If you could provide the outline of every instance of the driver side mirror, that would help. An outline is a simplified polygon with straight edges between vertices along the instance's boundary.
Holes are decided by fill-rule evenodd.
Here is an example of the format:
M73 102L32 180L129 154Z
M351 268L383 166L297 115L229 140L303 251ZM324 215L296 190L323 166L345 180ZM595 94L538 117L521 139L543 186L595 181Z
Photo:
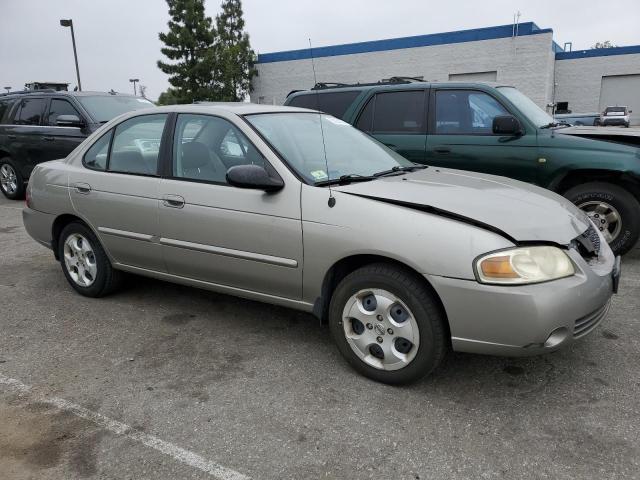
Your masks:
M283 180L278 176L270 176L264 167L257 165L239 165L229 168L226 174L226 179L230 185L240 188L254 189L263 190L267 192L273 192L281 190L284 186Z
M494 117L492 125L492 130L494 134L499 135L510 135L517 136L522 134L522 128L519 121L514 117L510 115L506 115L502 116L498 116Z
M56 125L66 127L76 127L80 128L84 126L84 124L80 118L76 115L59 115L56 119Z

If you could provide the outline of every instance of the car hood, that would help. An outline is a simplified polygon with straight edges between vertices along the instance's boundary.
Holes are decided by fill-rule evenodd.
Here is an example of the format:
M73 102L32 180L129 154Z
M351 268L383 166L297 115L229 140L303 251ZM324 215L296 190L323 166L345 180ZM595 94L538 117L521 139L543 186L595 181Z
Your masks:
M390 176L367 182L354 183L335 187L338 191L449 217L495 231L515 242L539 241L567 245L589 227L589 221L586 215L566 199L550 191L508 178L456 170L430 167L422 170L402 175Z

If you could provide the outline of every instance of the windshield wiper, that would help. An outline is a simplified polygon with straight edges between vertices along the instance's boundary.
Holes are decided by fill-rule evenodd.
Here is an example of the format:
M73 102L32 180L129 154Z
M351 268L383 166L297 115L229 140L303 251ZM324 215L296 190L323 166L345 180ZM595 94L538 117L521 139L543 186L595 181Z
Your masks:
M401 172L412 172L416 170L426 169L429 166L425 165L416 164L402 167L400 166L395 166L390 169L379 172L373 174L374 177L378 177L385 176Z
M336 184L347 184L355 182L361 182L373 180L378 177L371 176L367 176L356 174L346 174L348 175L343 175L337 178L326 180L320 181L315 183L316 186L324 186Z

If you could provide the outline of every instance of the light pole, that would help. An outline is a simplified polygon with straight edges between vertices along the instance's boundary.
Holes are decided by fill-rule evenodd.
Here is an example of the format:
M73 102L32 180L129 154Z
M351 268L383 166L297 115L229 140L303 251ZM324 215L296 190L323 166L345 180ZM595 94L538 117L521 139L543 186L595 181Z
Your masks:
M60 25L63 27L70 27L71 31L72 40L74 55L78 86L78 90L82 92L78 62L74 32L72 19L60 19Z
M129 79L130 82L133 83L134 95L135 96L137 96L136 83L140 81L139 80L138 78L132 78L134 79Z
M8 92L6 93L9 93L12 87L8 86L3 88Z

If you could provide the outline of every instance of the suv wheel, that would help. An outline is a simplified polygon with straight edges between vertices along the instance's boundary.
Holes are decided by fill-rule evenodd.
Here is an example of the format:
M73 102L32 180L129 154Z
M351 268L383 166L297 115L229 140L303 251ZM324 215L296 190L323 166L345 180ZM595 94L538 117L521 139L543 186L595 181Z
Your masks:
M66 226L60 234L58 245L58 253L64 274L71 286L80 294L91 297L99 297L107 295L116 289L120 285L123 274L112 267L110 261L93 232L83 224L74 222Z
M564 196L585 212L599 229L616 255L626 254L637 242L640 236L640 203L630 192L617 185L599 182L593 182L576 186L565 192Z
M0 189L7 199L15 200L22 199L24 195L24 180L18 168L12 163L8 157L0 159Z
M331 300L329 315L330 330L340 352L354 369L373 380L391 384L400 384L412 382L428 374L439 365L446 351L447 343L445 336L445 318L434 295L416 274L396 266L380 263L361 268L346 276L337 287Z

